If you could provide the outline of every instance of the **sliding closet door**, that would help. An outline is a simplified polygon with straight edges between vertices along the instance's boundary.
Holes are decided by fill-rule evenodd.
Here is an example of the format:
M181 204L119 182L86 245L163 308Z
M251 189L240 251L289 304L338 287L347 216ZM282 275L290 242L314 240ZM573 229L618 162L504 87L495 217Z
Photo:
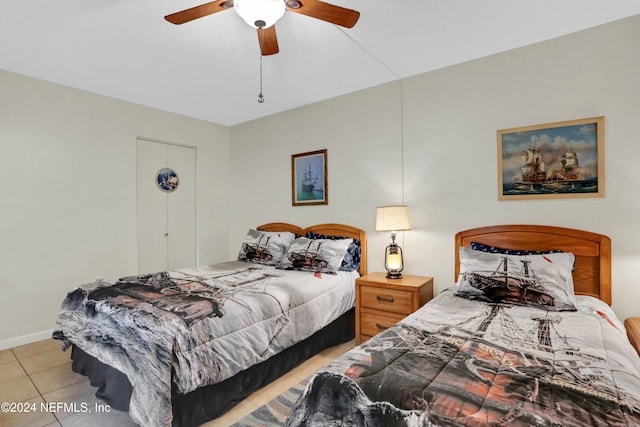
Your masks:
M137 140L137 218L138 240L138 269L141 274L194 266L196 257L195 200L195 148L174 145L142 139Z
M174 269L195 266L196 259L195 188L195 149L169 145L169 167L177 172L179 176L179 188L168 194L167 224L168 236L168 269Z

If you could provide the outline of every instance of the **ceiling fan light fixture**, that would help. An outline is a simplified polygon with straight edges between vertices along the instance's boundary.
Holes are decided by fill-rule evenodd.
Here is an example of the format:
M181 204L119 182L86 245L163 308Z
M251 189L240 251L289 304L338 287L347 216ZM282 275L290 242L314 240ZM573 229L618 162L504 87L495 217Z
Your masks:
M234 8L240 17L249 25L255 28L268 28L275 24L277 20L283 16L285 11L285 5L284 0L234 0Z

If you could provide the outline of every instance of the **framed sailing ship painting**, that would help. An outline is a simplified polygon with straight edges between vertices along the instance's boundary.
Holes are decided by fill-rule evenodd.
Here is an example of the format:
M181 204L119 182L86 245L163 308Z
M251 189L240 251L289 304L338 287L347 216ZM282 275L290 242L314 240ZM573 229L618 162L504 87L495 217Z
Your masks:
M499 200L551 198L604 197L604 117L589 118L501 130L497 130L498 156L498 180Z
M292 175L292 206L311 205L328 205L327 153L327 149L291 155Z

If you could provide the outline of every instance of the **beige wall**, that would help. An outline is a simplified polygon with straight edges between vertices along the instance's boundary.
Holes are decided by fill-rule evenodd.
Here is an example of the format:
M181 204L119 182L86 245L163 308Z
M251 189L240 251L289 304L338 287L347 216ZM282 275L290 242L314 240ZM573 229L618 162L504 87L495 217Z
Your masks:
M640 157L640 84L640 58L635 41L640 40L640 16L565 37L365 90L230 128L159 111L0 71L0 169L4 177L0 192L0 349L47 337L53 327L60 303L70 288L100 277L111 278L136 273L135 140L139 136L198 147L197 183L198 262L204 264L235 258L246 229L264 222L286 221L305 226L322 222L340 222L356 225L369 231L369 271L382 270L382 253L389 236L374 231L375 206L405 202L410 206L413 230L399 237L406 256L406 274L434 275L438 291L453 283L453 237L456 231L476 226L504 223L535 223L579 228L607 234L613 239L613 307L621 318L639 314L640 285L635 284L640 257L640 202L635 194L640 185L636 162ZM497 198L496 129L605 115L606 193L605 198L498 202ZM291 154L325 148L329 151L329 206L291 207Z
M507 223L535 223L584 229L609 235L613 242L613 306L620 318L639 314L640 285L636 284L637 269L640 264L640 201L636 195L640 182L636 164L640 158L640 89L639 16L553 40L421 75L233 127L231 132L232 186L231 199L230 256L235 256L247 227L270 221L286 221L305 226L320 222L344 222L366 229L369 237L369 272L383 269L383 249L389 237L374 231L375 206L405 201L409 205L413 229L401 237L406 259L406 274L434 275L438 291L453 284L453 238L456 231L477 226ZM497 155L496 130L605 115L605 156L606 194L605 198L517 201L497 201ZM329 154L329 206L291 207L290 154L325 148ZM402 118L399 95L402 89Z
M0 349L45 338L55 326L56 316L63 298L72 287L100 278L116 278L137 272L136 209L136 137L140 136L197 147L197 200L198 258L200 263L224 261L228 256L229 128L135 105L6 72L0 70L0 170L3 176L0 192Z

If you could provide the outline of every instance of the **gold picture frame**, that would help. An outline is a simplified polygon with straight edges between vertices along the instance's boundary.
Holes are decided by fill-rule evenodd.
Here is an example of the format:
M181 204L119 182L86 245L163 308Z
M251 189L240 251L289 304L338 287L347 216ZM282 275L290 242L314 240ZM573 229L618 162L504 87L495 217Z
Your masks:
M327 153L326 149L291 155L292 181L292 206L315 205L328 205L328 199Z
M498 155L498 200L504 200L595 197L604 197L604 116L507 129L497 131Z

